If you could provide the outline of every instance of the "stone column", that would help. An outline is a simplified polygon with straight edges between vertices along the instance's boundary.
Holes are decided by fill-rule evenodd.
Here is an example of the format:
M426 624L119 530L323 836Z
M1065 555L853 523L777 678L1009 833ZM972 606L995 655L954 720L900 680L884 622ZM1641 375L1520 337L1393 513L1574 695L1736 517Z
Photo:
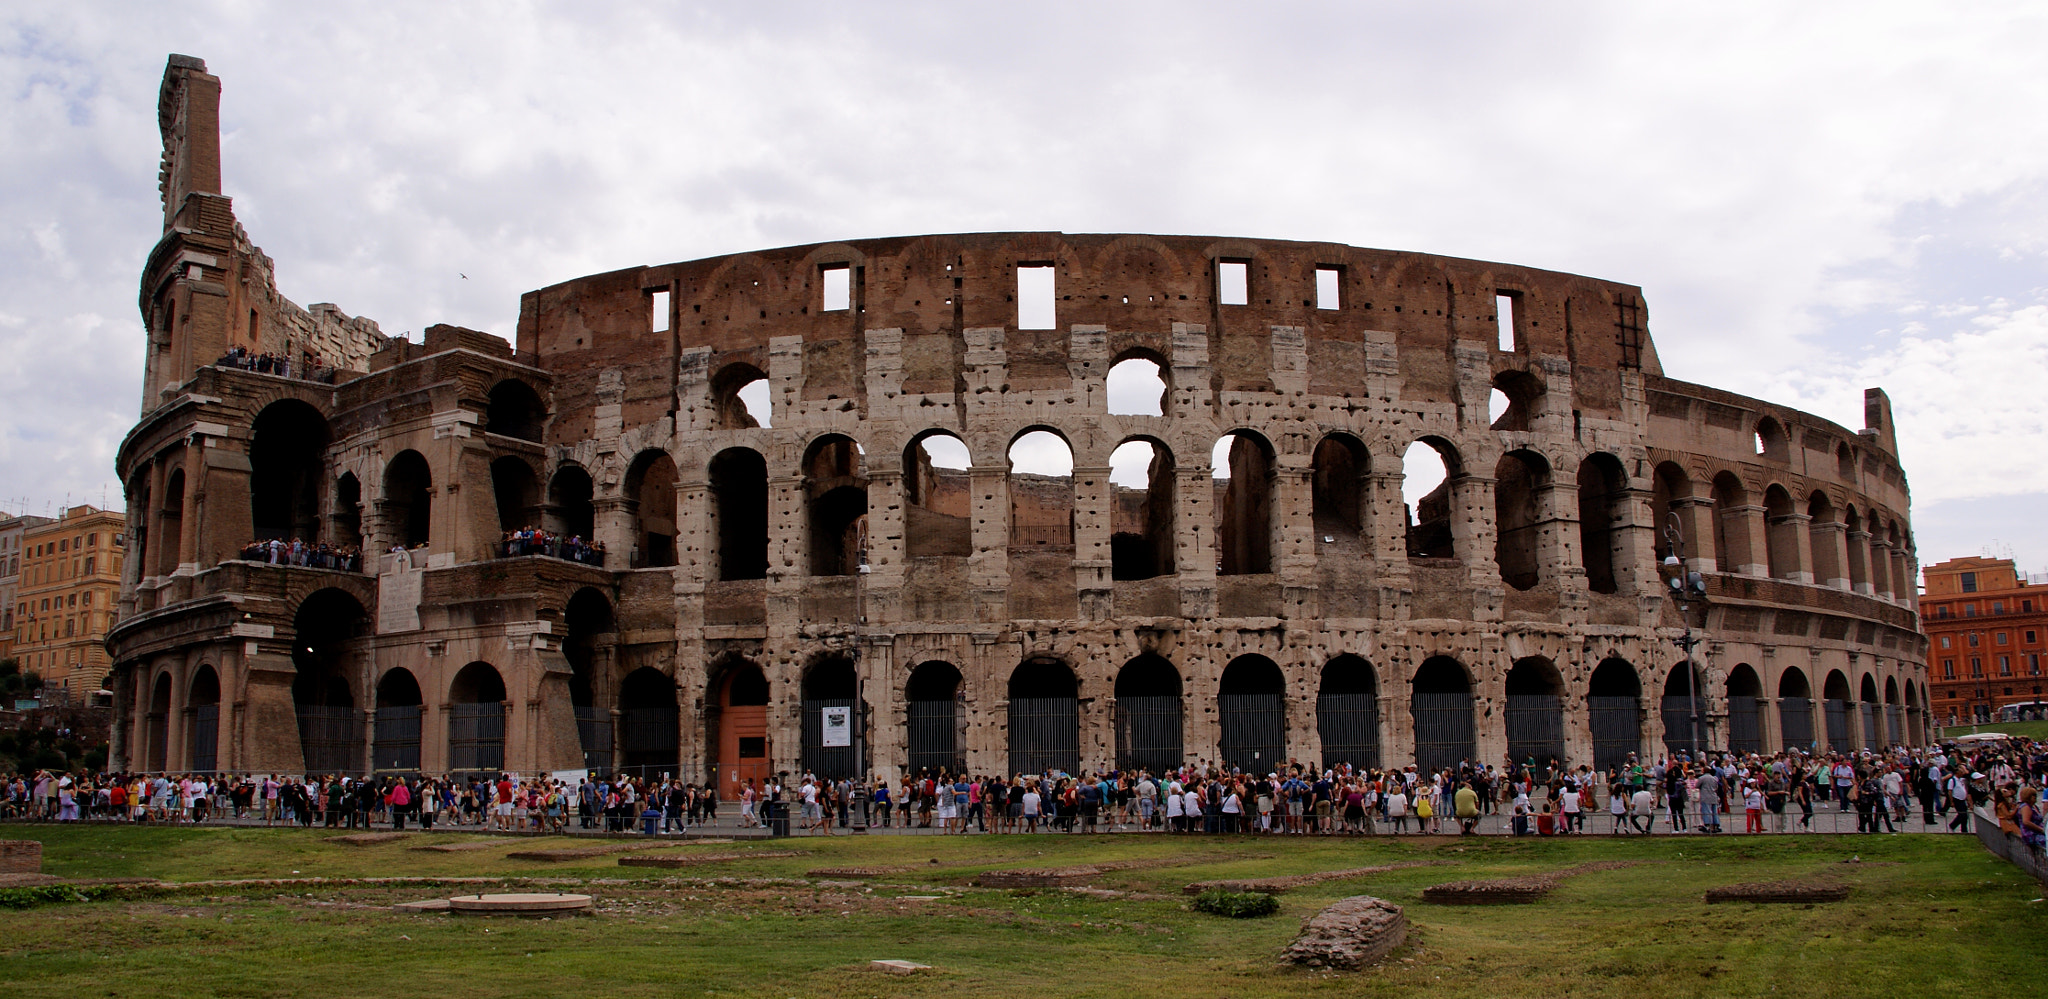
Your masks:
M1080 615L1085 620L1106 620L1114 615L1113 600L1111 538L1113 531L1113 494L1109 478L1111 470L1107 464L1083 466L1077 464L1072 470L1072 481L1075 494L1073 514L1075 555L1072 565Z
M1848 568L1848 545L1845 524L1837 519L1809 525L1814 582L1833 588L1844 590L1851 589Z
M1811 584L1814 580L1808 525L1811 519L1807 514L1795 513L1769 518L1771 549L1780 553L1787 564L1777 566L1778 578L1790 581Z
M1860 530L1848 530L1846 534L1846 547L1845 558L1846 570L1852 592L1868 596L1874 595L1869 570L1870 534Z

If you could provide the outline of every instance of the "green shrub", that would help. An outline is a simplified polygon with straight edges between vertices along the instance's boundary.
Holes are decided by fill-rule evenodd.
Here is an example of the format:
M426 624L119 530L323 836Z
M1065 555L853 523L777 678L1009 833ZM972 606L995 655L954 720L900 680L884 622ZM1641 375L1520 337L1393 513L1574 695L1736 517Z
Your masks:
M25 909L44 904L89 901L116 894L117 888L111 885L88 885L80 886L58 885L41 885L24 887L0 888L0 908L13 909Z
M1272 915L1280 909L1278 900L1272 895L1259 892L1233 892L1221 889L1211 889L1198 895L1192 905L1196 910L1230 918L1256 918Z

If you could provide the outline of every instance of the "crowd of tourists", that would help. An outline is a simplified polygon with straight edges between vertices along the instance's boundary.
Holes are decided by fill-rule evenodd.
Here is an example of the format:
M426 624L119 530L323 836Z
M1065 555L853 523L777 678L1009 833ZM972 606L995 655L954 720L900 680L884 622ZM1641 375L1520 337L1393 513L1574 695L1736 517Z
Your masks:
M605 563L606 548L601 542L587 542L580 536L561 537L527 525L519 530L505 532L501 548L502 557L538 555L579 562L600 567Z
M321 358L309 352L296 364L288 355L265 352L252 353L245 346L237 346L216 360L215 365L290 378L332 383L335 376L335 369L322 363Z
M242 550L240 559L245 561L356 572L362 571L362 554L359 547L306 541L299 539L270 539L249 542Z

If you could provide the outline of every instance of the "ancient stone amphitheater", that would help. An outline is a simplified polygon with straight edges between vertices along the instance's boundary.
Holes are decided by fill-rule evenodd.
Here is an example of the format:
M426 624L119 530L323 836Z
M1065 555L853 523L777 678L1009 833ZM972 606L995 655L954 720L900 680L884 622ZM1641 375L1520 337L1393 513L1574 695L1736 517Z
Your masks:
M1217 762L1268 771L1286 762L1437 765L1533 757L1602 765L1671 749L1863 746L1925 738L1925 677L1907 496L1885 395L1869 391L1863 430L1664 375L1637 287L1525 267L1324 243L1186 236L995 233L871 239L775 249L580 277L524 295L515 341L442 325L407 343L332 308L286 302L219 191L218 82L198 60L173 56L163 87L165 229L144 273L139 301L152 338L142 417L118 453L129 501L130 586L113 635L117 764L152 770L538 772L595 767L732 783L782 770L843 774L946 765L990 773ZM1676 535L1706 600L1682 610L1658 576ZM366 551L361 568L249 544L274 538ZM1404 503L1410 448L1441 460L1442 482ZM295 360L267 371L214 361L238 347ZM1690 671L1674 643L1688 617L1703 640Z

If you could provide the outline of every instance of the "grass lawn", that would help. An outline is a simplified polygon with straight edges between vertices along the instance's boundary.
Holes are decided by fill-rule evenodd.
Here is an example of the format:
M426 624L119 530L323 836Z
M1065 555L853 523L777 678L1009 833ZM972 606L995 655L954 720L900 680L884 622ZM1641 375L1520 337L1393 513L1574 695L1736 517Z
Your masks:
M1974 731L1987 733L1994 732L2040 740L2048 740L2048 721L2015 721L2011 722L1990 722L1975 726L1957 726L1940 729L1943 738L1952 738L1970 734Z
M1423 990L1441 996L1954 996L2042 980L2048 915L2040 886L1960 835L1522 840L1183 838L1148 836L873 837L665 847L654 855L797 849L800 857L747 857L676 870L617 867L615 855L567 863L508 861L506 852L591 844L523 839L456 854L409 850L423 839L356 847L327 842L324 831L12 826L0 835L43 840L46 872L75 877L235 878L461 876L557 879L600 900L596 915L547 921L390 914L389 903L475 889L374 886L223 886L0 912L0 980L9 996L143 995L844 996L1400 996ZM1348 894L1375 894L1407 907L1410 941L1379 968L1344 974L1282 968L1274 960L1304 917ZM1315 885L1283 895L1279 916L1235 921L1191 912L1178 888L1191 880L1282 875L1414 861L1439 862ZM1421 889L1443 881L1547 872L1594 860L1643 860L1639 866L1577 875L1532 906L1450 907L1421 902ZM1171 862L1105 873L1097 884L1116 893L970 889L966 881L982 869L1114 861ZM1852 886L1847 902L1813 906L1703 903L1706 888L1739 882L1821 877ZM806 878L814 867L901 864L911 870L860 884ZM933 964L934 971L903 979L864 970L877 957ZM481 839L452 833L433 842Z

